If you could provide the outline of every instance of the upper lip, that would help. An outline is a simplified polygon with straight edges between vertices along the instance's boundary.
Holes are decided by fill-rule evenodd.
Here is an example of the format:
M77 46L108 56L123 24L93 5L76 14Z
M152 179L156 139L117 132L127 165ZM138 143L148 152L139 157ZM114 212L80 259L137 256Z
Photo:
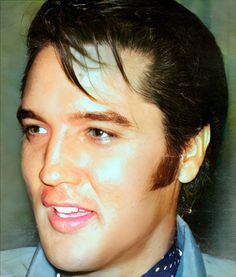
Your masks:
M83 206L81 206L77 203L69 202L63 202L63 203L51 201L49 203L47 200L43 199L42 201L43 205L47 208L52 207L52 208L57 207L73 207L77 208L81 210L89 211L93 211L92 210L87 208Z
M45 188L42 192L41 197L41 201L43 205L47 208L64 207L73 207L86 211L90 212L88 211L96 212L96 214L99 208L99 207L95 200L92 199L88 197L85 198L81 196L83 195L78 195L78 199L74 199L70 198L66 190L62 190L62 188Z

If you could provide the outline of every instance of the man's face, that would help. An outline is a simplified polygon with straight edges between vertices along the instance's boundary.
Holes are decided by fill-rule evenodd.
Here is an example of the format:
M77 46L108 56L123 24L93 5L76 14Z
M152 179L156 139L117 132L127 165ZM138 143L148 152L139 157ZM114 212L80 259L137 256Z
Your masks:
M103 267L108 268L114 265L118 266L138 259L144 261L148 256L157 259L159 249L167 248L175 220L175 215L178 187L173 183L163 189L151 190L159 163L165 155L166 148L161 111L154 105L146 102L136 93L131 90L124 80L116 66L111 53L106 46L100 48L103 61L107 63L105 67L94 66L93 62L86 61L91 68L87 70L77 65L75 71L83 86L95 99L88 97L68 80L52 47L45 48L38 55L29 73L22 101L23 116L22 123L26 133L23 145L22 161L23 173L32 201L42 245L50 261L59 268L70 271L98 270ZM121 54L128 77L137 87L142 78L144 69L149 63L148 58L134 52L128 51ZM93 47L87 49L94 55Z

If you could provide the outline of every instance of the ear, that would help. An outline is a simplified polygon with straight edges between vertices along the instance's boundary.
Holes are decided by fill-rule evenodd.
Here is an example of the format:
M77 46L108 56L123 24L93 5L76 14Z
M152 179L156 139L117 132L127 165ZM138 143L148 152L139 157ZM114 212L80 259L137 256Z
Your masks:
M187 183L192 181L197 175L204 159L206 151L210 141L210 126L208 125L201 129L200 131L195 137L191 139L188 145L188 146L182 155L180 164L179 173L179 181L182 183Z

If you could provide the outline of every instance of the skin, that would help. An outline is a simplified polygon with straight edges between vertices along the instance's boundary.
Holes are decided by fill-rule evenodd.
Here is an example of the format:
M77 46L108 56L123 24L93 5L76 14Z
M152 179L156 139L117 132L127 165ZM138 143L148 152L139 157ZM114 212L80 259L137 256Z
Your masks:
M172 243L175 233L176 208L179 191L179 184L178 180L161 189L151 190L154 182L153 177L166 152L166 144L161 112L155 105L145 102L139 94L133 92L123 79L113 60L112 55L105 46L101 46L102 58L107 64L105 68L96 67L87 71L77 65L75 69L78 77L85 88L95 99L89 98L68 80L61 66L54 48L50 46L41 51L36 58L29 72L21 105L23 109L32 111L34 115L28 113L21 123L26 132L22 150L22 164L23 174L32 202L41 242L48 259L58 268L74 272L79 276L139 276L143 274L165 254ZM58 203L72 202L95 211L95 215L81 228L73 232L55 230L48 220L49 209L42 204L42 194L51 201ZM122 51L121 55L125 65L126 74L133 84L138 86L146 67L149 63L149 59L135 52ZM126 124L112 121L100 121L93 117L84 117L86 113L98 113L103 114L109 111L115 112L128 120ZM87 48L94 55L93 48ZM141 69L140 64L144 65Z

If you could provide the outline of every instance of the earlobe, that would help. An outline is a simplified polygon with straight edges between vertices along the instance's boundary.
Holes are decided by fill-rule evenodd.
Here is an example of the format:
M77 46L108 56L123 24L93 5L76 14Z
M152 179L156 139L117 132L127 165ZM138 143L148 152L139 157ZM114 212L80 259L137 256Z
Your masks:
M188 146L182 156L182 157L179 170L179 181L182 183L187 183L192 181L197 175L204 159L206 151L210 141L210 126L208 125L201 129L200 131L195 137L191 139L188 145Z

